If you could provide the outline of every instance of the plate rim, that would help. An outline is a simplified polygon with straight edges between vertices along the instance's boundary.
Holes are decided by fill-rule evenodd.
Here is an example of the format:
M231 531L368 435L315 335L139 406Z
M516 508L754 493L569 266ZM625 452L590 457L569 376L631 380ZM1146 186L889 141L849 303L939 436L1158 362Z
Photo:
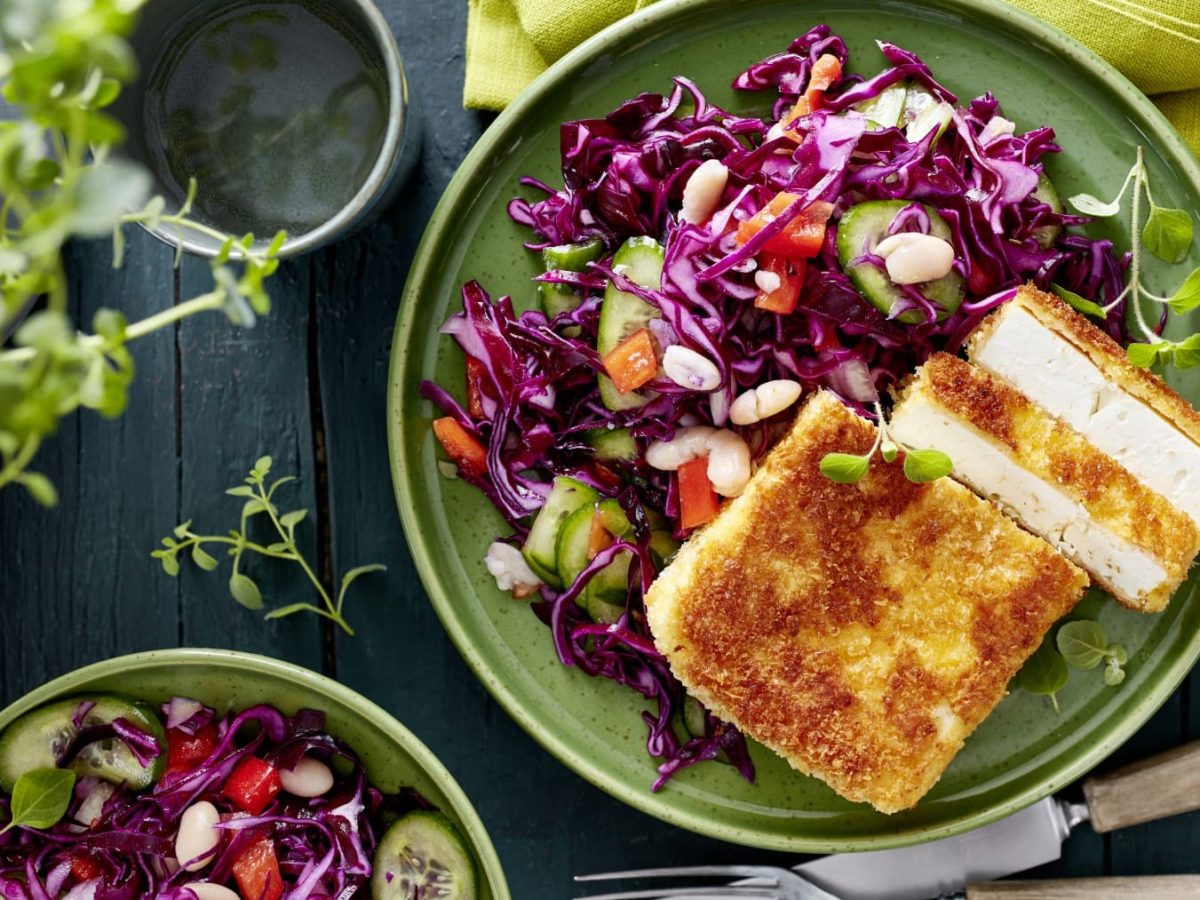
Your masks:
M397 718L369 698L336 680L300 665L265 655L228 649L193 647L177 647L152 650L106 658L65 672L19 696L0 710L0 730L21 715L71 691L77 691L80 683L118 671L131 672L172 663L184 666L212 667L217 670L230 669L249 674L268 672L320 695L325 694L369 719L404 751L444 794L462 826L477 857L481 876L486 878L497 900L512 900L506 876L498 854L479 813L449 770L425 743Z
M622 779L593 764L586 754L543 729L538 716L530 712L467 637L465 624L431 563L430 532L419 522L412 488L406 474L418 469L399 435L409 414L422 415L408 406L399 378L408 361L420 285L434 277L434 252L458 205L470 203L470 192L463 190L483 168L492 151L540 101L574 71L593 62L613 43L652 29L664 21L706 7L727 7L729 0L661 0L610 25L557 60L504 109L479 138L453 174L434 209L415 252L399 302L390 351L386 405L388 452L394 493L412 559L435 613L472 673L507 714L545 750L574 773L621 802L658 819L700 835L760 849L810 853L827 853L885 849L927 842L972 830L1003 818L1050 795L1090 771L1139 730L1180 685L1200 657L1200 630L1184 642L1175 661L1100 742L1081 748L1070 762L1058 765L1046 778L979 812L964 814L937 825L861 837L796 835L760 828L726 825L713 818L675 808L659 794L627 786ZM1063 52L1069 64L1110 85L1147 121L1155 148L1200 195L1200 162L1159 108L1125 76L1090 48L1051 24L1000 0L902 0L884 6L949 8L964 16L1007 20L1024 35ZM740 5L784 5L788 0L736 0Z

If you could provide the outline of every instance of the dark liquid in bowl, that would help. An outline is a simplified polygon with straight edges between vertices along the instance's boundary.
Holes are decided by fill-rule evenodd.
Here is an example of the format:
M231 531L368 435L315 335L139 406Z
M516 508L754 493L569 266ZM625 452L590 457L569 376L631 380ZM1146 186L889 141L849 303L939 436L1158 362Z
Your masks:
M388 88L383 62L369 42L332 9L319 3L267 2L203 7L179 27L147 83L145 123L152 160L161 179L183 200L191 176L199 183L194 216L228 232L268 235L283 227L297 236L328 220L354 197L376 162L388 120Z

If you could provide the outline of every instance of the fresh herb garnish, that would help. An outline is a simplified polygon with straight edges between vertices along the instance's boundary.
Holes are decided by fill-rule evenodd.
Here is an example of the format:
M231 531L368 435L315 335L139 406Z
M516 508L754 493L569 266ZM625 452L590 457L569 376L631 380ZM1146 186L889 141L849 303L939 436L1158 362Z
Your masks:
M1200 335L1193 335L1179 342L1163 339L1147 321L1143 302L1169 305L1174 312L1183 313L1200 306L1200 268L1192 271L1174 295L1162 296L1149 291L1141 281L1141 252L1143 248L1164 261L1177 264L1185 259L1193 243L1194 224L1190 213L1184 210L1158 206L1153 200L1142 148L1138 146L1135 162L1115 198L1108 203L1088 194L1075 195L1067 201L1083 214L1098 217L1112 217L1120 212L1122 199L1130 187L1131 257L1128 283L1119 295L1101 306L1056 286L1055 291L1076 309L1102 318L1127 298L1145 343L1131 343L1127 349L1128 358L1133 365L1146 368L1158 362L1169 363L1182 370L1200 365ZM1149 216L1142 222L1142 198L1149 205Z
M1111 686L1119 685L1124 679L1125 673L1122 667L1127 661L1127 652L1123 646L1109 643L1105 629L1099 622L1088 620L1076 620L1064 624L1057 632L1056 645L1066 663L1072 667L1083 670L1092 670L1105 661L1104 681Z
M1066 662L1047 638L1018 672L1017 685L1030 694L1048 696L1057 714L1061 712L1057 698L1057 694L1069 681L1069 672Z
M819 469L823 475L836 483L847 484L858 482L868 474L871 459L878 450L885 463L890 464L895 461L901 449L905 452L903 471L908 480L917 483L928 483L950 474L954 464L948 455L939 450L913 448L895 441L890 432L879 402L875 404L877 432L874 444L868 452L862 455L839 452L828 453L820 460Z
M11 800L11 819L0 831L1 835L15 827L46 829L60 821L65 814L71 799L76 779L75 773L71 770L54 768L45 768L27 771L19 777L15 784Z
M358 577L371 572L386 571L386 567L377 563L353 568L343 576L335 601L298 548L294 530L307 516L307 509L297 509L281 513L274 500L277 488L296 479L292 476L281 477L267 484L272 465L272 457L264 456L258 460L242 484L227 490L228 495L245 499L238 528L230 531L228 535L200 535L191 530L191 519L177 526L172 536L162 538L163 548L152 551L151 556L159 559L167 575L178 576L180 569L179 554L188 552L197 566L207 572L218 568L218 560L204 549L204 544L225 544L233 561L229 589L234 600L247 609L258 610L264 606L261 590L255 581L240 570L243 554L248 551L271 558L297 563L316 590L323 606L305 602L294 603L266 612L265 619L276 619L302 612L310 612L331 620L352 637L355 633L342 614L348 588ZM250 520L263 514L268 518L279 540L266 545L249 540L247 529Z
M270 307L263 283L277 268L276 255L286 236L281 231L267 249L252 251L253 235L235 238L188 218L195 185L180 212L166 215L163 197L147 198L151 179L139 165L111 158L111 148L123 140L122 126L104 111L135 76L132 52L124 38L133 29L137 4L115 0L80 0L72 3L21 3L0 15L0 50L4 59L4 98L20 110L23 118L0 122L0 340L13 331L12 347L0 351L0 488L19 483L40 503L53 506L58 496L48 477L28 469L43 442L55 432L61 419L83 406L111 418L124 412L135 367L125 344L202 311L223 310L234 324L249 326ZM100 309L93 318L91 334L82 334L71 319L62 248L72 238L114 236L114 266L120 266L124 247L123 227L138 222L152 226L165 223L223 241L221 253L212 260L213 290L131 324L116 310Z

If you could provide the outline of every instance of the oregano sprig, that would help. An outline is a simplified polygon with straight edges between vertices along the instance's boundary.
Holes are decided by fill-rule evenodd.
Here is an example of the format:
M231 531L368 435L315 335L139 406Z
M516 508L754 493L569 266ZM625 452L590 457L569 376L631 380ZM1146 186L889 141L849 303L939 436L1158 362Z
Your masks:
M875 442L867 453L859 455L840 452L827 453L819 463L821 473L834 482L844 484L856 483L868 474L872 458L878 451L885 464L893 464L902 449L905 453L903 471L908 480L917 483L931 482L947 475L953 470L953 463L949 456L939 450L913 448L895 441L891 434L880 404L875 402L877 430Z
M1068 202L1080 212L1090 216L1104 218L1119 215L1126 192L1130 191L1131 254L1128 281L1122 292L1102 306L1058 286L1053 288L1063 299L1080 312L1102 318L1123 301L1127 300L1144 342L1130 344L1126 351L1131 364L1145 368L1157 362L1170 363L1182 369L1200 365L1200 335L1193 335L1179 342L1163 339L1147 321L1145 303L1168 305L1174 313L1185 313L1200 306L1200 268L1192 271L1173 294L1165 296L1150 291L1142 282L1141 249L1169 263L1178 264L1186 258L1193 242L1194 226L1191 214L1184 210L1157 205L1152 195L1148 170L1145 165L1143 148L1138 145L1135 162L1114 199L1107 202L1085 193L1070 197ZM1143 223L1143 202L1149 207L1149 214Z
M352 637L355 633L343 615L347 590L356 579L371 572L386 571L385 565L373 564L353 568L342 577L335 600L298 548L295 534L297 526L307 517L307 510L302 508L281 512L274 498L279 487L296 480L294 476L286 476L267 482L273 465L271 456L259 458L243 483L227 490L225 494L243 499L239 527L224 535L201 535L193 531L191 519L174 528L173 535L162 538L163 548L152 551L151 555L160 560L167 575L177 576L181 570L180 555L187 553L199 568L208 572L218 568L218 560L205 549L205 545L225 545L232 560L232 569L228 585L231 596L238 603L249 610L261 610L265 605L259 585L242 570L243 557L248 552L297 564L316 590L320 603L298 602L273 609L265 614L265 619L278 619L302 612L309 612L330 620ZM259 516L268 519L278 540L265 544L251 540L247 533L251 521Z
M1057 631L1056 646L1069 666L1083 670L1093 670L1103 662L1105 666L1104 681L1108 686L1116 686L1126 678L1123 666L1128 660L1127 652L1122 645L1109 643L1105 629L1098 621L1082 619L1066 623Z

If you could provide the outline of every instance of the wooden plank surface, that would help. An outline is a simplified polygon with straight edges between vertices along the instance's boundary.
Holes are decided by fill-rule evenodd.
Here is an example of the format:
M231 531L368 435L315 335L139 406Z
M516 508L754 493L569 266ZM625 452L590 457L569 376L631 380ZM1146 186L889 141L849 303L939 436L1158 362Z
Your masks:
M275 309L254 331L236 331L218 315L194 321L137 343L138 374L128 414L113 424L89 414L71 418L38 460L64 495L60 509L46 513L13 490L0 493L0 704L6 704L54 675L109 655L180 644L227 646L267 653L325 671L371 697L411 727L458 777L492 833L517 899L572 896L571 874L612 868L709 862L796 862L797 858L710 841L658 822L611 799L558 764L497 708L445 636L420 586L396 515L386 455L385 413L386 369L397 299L424 224L454 170L491 118L460 108L466 4L431 0L385 0L381 5L398 38L424 134L420 162L395 204L371 230L287 265L273 286ZM305 617L268 624L232 603L223 576L186 567L179 581L167 578L147 553L183 517L220 532L235 521L239 504L222 494L262 452L274 455L278 471L300 476L294 505L327 512L327 527L301 529L326 572L378 560L390 568L357 584L347 614L360 633L352 641ZM110 270L107 244L89 243L71 249L74 295L85 318L99 305L120 306L133 318L206 288L207 264L190 259L176 276L167 250L143 234L132 234L129 259L121 272ZM1200 816L1193 814L1101 837L1084 827L1067 843L1062 860L1030 874L1044 877L1197 872ZM1196 675L1104 769L1200 736L1200 677ZM254 566L273 604L307 598L306 584L271 565Z

